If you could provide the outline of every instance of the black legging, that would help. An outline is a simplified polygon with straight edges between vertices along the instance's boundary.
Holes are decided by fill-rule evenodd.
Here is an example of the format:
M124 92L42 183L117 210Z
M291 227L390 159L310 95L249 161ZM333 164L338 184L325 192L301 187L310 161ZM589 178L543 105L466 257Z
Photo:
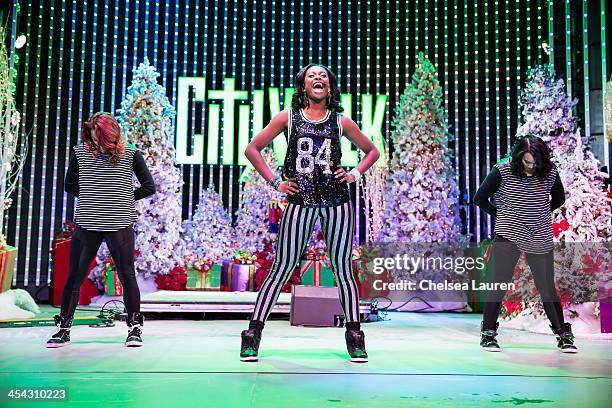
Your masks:
M536 287L542 299L545 312L554 329L561 329L564 324L563 310L555 287L554 276L554 263L553 250L545 254L525 254L533 276ZM513 273L521 252L516 244L496 234L492 244L493 248L491 258L492 269L489 273L488 281L498 283L508 283L512 281ZM483 330L494 330L506 290L490 290L487 294L483 312Z
M134 267L134 256L135 240L134 231L131 226L117 231L107 232L87 230L77 226L72 236L70 246L70 256L69 275L63 290L61 312L62 316L72 316L77 306L78 302L81 284L85 278L89 266L96 255L103 240L106 242L117 270L119 279L123 287L123 295L125 307L128 314L140 311L140 294L136 279Z

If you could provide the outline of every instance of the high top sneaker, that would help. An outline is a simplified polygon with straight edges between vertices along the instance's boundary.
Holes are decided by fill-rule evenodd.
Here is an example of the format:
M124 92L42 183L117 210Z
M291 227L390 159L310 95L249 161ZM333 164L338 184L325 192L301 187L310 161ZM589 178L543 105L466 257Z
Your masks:
M482 349L491 352L500 352L501 349L495 337L497 336L497 330L499 326L499 322L495 324L495 330L483 330L483 326L484 322L481 322L481 338L480 345Z
M54 318L55 323L59 330L47 341L46 346L48 348L55 348L62 347L70 343L70 331L72 324L73 320L73 316L65 316L55 315Z
M560 351L564 353L577 353L578 351L577 347L574 344L574 336L571 330L571 323L564 323L563 329L555 330L551 325L550 327L553 332L556 336L558 343L557 345Z
M128 334L125 343L126 347L139 347L143 345L143 342L141 337L142 333L142 329L144 318L142 314L137 312L135 313L130 313L127 320L128 330Z
M258 361L258 350L261 338L261 331L257 329L250 329L246 330L243 330L241 334L241 345L240 360L246 362L254 362Z
M368 361L368 355L365 349L365 339L364 332L360 330L347 330L345 333L345 338L346 342L347 350L350 356L350 362L364 363Z

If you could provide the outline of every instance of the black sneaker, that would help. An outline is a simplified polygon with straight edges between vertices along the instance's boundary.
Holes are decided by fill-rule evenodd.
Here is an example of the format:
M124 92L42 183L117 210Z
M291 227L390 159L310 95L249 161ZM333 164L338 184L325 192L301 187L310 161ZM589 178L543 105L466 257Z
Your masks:
M55 323L59 330L47 341L46 346L48 348L55 348L62 347L66 345L70 344L70 330L72 325L73 317L66 317L58 315L55 315L54 318Z
M345 334L345 338L348 352L350 356L350 362L364 363L368 361L368 357L367 353L365 349L365 339L364 332L360 330L347 330Z
M491 352L501 352L501 349L496 339L497 334L497 330L499 326L499 322L495 324L495 330L482 330L483 324L481 321L481 338L480 345L483 350Z
M574 336L571 330L571 323L565 323L563 329L555 330L551 325L550 327L553 332L556 336L558 342L557 346L560 351L564 353L577 353L578 351L577 347L574 344Z
M142 337L142 329L144 318L140 313L131 313L128 317L127 321L128 329L128 334L125 343L126 347L139 347L143 345Z
M241 336L242 340L241 345L240 360L246 362L254 362L258 361L258 350L261 338L261 331L254 329L242 330Z

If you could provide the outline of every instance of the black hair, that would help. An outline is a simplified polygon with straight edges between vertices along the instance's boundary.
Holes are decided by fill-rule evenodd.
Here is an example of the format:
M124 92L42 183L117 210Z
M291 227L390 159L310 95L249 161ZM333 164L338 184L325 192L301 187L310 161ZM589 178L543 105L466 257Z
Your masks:
M337 84L336 77L332 71L324 65L311 63L301 69L295 77L295 91L293 95L291 105L292 109L296 110L301 108L305 108L308 104L308 98L304 90L305 78L307 71L312 67L320 67L326 70L328 76L330 88L330 93L327 99L326 106L328 110L335 112L343 112L343 109L340 104L340 94Z
M550 157L550 149L542 139L533 135L528 135L517 139L511 149L510 162L510 168L512 173L519 176L525 176L522 159L525 154L529 153L534 157L535 163L535 175L540 179L547 177L553 167Z

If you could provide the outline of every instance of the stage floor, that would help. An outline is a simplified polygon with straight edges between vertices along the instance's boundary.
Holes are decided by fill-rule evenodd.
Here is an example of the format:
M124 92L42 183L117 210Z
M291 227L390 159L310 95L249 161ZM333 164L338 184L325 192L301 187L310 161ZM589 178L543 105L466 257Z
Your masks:
M241 363L238 358L241 331L247 323L241 320L147 320L144 329L144 347L127 349L123 346L126 330L122 323L112 328L74 327L72 344L62 349L46 349L43 344L53 331L53 327L13 328L0 329L0 387L69 387L69 403L37 404L34 406L123 407L369 407L516 407L608 407L612 393L612 340L578 340L579 355L565 355L556 350L554 337L508 329L501 332L499 339L504 351L500 353L487 353L478 348L480 316L475 314L431 313L390 313L386 321L364 324L370 363L358 365L347 361L342 329L291 327L287 321L269 321L265 331L258 363ZM1 407L26 405L0 401Z

